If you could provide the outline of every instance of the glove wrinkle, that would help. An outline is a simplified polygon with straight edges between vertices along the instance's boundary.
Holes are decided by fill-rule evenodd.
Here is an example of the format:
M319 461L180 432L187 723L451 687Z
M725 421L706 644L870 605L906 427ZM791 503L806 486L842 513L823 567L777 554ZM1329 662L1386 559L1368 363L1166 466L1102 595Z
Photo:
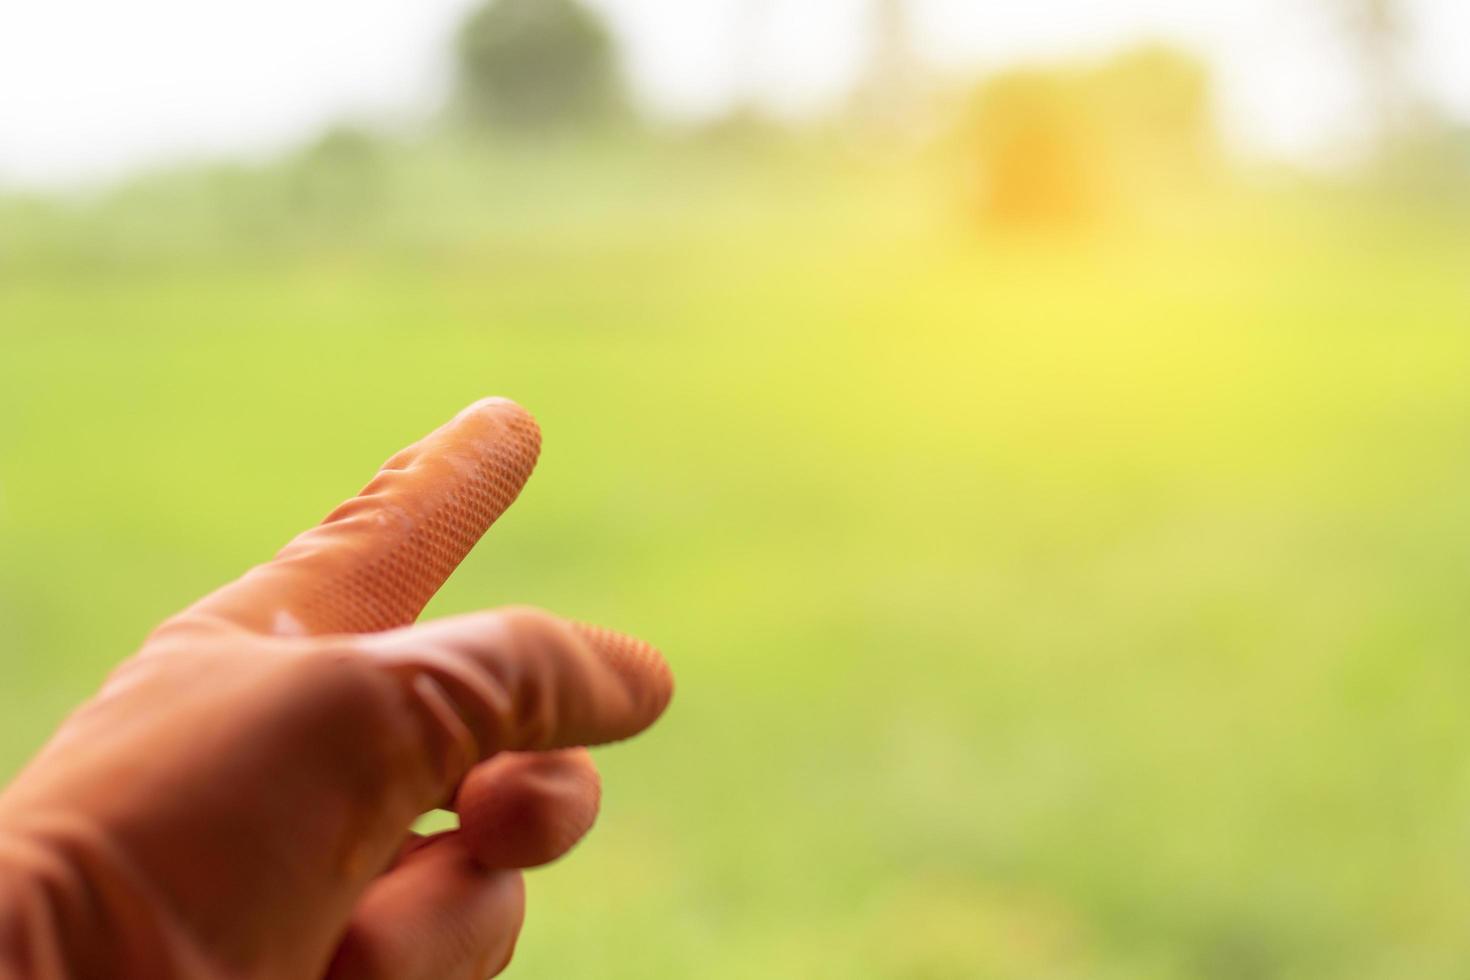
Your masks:
M5 966L23 980L76 980L80 978L115 978L119 980L176 980L229 977L232 973L209 961L192 941L167 902L102 831L72 816L27 820L21 834L0 835L0 977L7 977Z

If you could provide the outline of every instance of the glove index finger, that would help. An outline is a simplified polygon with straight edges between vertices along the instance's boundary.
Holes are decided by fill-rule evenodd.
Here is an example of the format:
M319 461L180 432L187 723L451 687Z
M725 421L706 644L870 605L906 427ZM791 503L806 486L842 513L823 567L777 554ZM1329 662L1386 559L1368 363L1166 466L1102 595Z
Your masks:
M179 619L220 618L258 632L288 635L379 631L409 624L493 522L513 503L534 467L540 449L540 431L531 415L512 401L493 398L474 403L444 425L393 456L359 494L340 505L320 525L296 537L271 560L194 604Z

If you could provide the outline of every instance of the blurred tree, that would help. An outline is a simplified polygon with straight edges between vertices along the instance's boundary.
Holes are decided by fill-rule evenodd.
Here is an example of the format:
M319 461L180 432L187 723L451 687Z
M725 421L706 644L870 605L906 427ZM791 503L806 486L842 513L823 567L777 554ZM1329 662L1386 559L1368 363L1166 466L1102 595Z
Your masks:
M359 230L381 209L385 195L391 151L383 138L364 128L340 122L329 128L286 163L284 172L293 216L298 220L338 230Z
M1191 181L1214 160L1217 150L1209 71L1196 57L1165 44L1148 44L1125 51L1092 71L1081 82L1093 94L1110 142L1118 176L1133 184L1138 179L1148 183Z
M1411 5L1399 0L1334 0L1356 51L1367 108L1370 175L1377 185L1401 198L1440 209L1451 200L1460 204L1470 199L1470 162L1466 129L1423 96L1414 82L1406 58L1411 26Z
M915 133L921 124L925 104L922 81L923 66L912 36L908 6L905 0L871 0L868 61L857 91L857 108L863 123L886 138L901 137Z
M735 84L730 104L726 110L698 125L694 131L700 143L708 147L743 155L779 149L801 130L799 125L779 117L768 102L766 61L772 23L779 0L739 0L726 39L729 73Z
M459 30L455 49L458 73L457 96L461 114L472 126L519 130L539 130L592 123L610 118L626 105L613 39L598 15L576 0L488 0L468 17Z
M1090 132L1091 122L1077 96L1077 86L1062 72L1020 68L989 79L976 94L974 128L978 141L982 205L989 219L1005 225L1046 225L1073 224L1089 216L1095 207L1096 187L1095 158L1088 151L1096 141Z
M1416 99L1402 56L1407 26L1407 14L1400 0L1331 0L1339 9L1348 32L1356 48L1365 92L1370 108L1372 136L1380 157L1390 155L1394 145L1411 128Z
M763 68L768 28L773 12L772 0L744 0L738 8L734 28L730 33L731 73L736 82L737 90L732 114L758 116L764 115L760 106L763 80Z
M1160 44L1131 49L1102 64L1019 69L1003 73L983 83L977 91L969 126L974 142L983 211L989 220L1008 225L1061 225L1082 223L1118 206L1138 203L1144 198L1196 188L1218 155L1208 73L1196 58Z

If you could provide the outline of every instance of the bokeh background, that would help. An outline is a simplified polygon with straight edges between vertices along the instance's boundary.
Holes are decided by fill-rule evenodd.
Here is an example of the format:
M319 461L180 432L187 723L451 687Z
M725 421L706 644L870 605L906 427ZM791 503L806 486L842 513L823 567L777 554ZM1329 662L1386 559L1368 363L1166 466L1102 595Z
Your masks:
M599 752L608 790L601 825L572 859L531 876L531 913L512 976L558 978L1460 978L1470 960L1470 223L1470 9L1453 0L1119 3L854 0L514 0L233 5L60 0L0 10L0 774L10 774L155 622L314 523L396 449L482 394L515 396L541 418L547 449L526 495L454 577L429 614L523 601L641 633L667 649L682 686L668 717L645 739Z

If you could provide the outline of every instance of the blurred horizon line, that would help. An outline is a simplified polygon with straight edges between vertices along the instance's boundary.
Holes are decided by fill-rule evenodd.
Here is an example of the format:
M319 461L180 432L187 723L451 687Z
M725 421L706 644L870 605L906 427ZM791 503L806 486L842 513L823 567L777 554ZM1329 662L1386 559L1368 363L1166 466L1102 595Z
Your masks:
M842 0L800 4L763 0L713 0L677 11L645 0L593 0L617 40L622 65L641 115L660 126L696 126L747 109L797 127L832 118L864 86L886 6L905 15L913 67L930 86L956 92L1017 65L1092 61L1153 38L1201 57L1215 78L1222 138L1233 157L1331 172L1353 162L1364 141L1367 97L1348 69L1348 43L1319 0L1298 0L1287 7L1259 2L1167 14L1125 1L1089 18L1070 0L1028 13L942 0L888 3ZM174 18L172 41L192 32L200 50L152 65L131 45L177 9L180 0L146 0L130 28L119 21L109 55L81 40L81 56L62 66L47 45L48 28L61 39L60 22L89 0L65 0L56 4L0 13L0 121L0 192L43 193L102 190L148 173L190 165L267 163L345 122L399 134L430 123L442 109L449 87L447 34L469 9L470 0L441 0L405 30L356 50L344 43L329 66L310 42L341 28L330 2L307 23L292 19L302 36L279 48L281 81L252 86L260 73L232 74L220 27L197 17ZM1470 84L1458 104L1459 80L1436 47L1453 38L1436 20L1470 19L1452 3L1423 0L1409 5L1402 54L1416 91L1433 110L1460 126L1470 121ZM281 41L270 0L261 13L238 24L242 49ZM198 93L182 96L175 77L166 93L159 74L181 65L198 70ZM254 98L253 112L229 113L239 85L269 90ZM221 101L207 125L185 103L191 98ZM91 63L98 77L66 81L61 73ZM120 54L134 73L118 76L106 59ZM358 21L395 27L382 9ZM117 97L128 112L107 116L107 99ZM117 95L106 95L101 84L110 69ZM315 66L297 78L303 54ZM294 96L299 105L288 110L280 98ZM206 65L215 55L225 63L217 70ZM68 127L68 112L86 122Z

